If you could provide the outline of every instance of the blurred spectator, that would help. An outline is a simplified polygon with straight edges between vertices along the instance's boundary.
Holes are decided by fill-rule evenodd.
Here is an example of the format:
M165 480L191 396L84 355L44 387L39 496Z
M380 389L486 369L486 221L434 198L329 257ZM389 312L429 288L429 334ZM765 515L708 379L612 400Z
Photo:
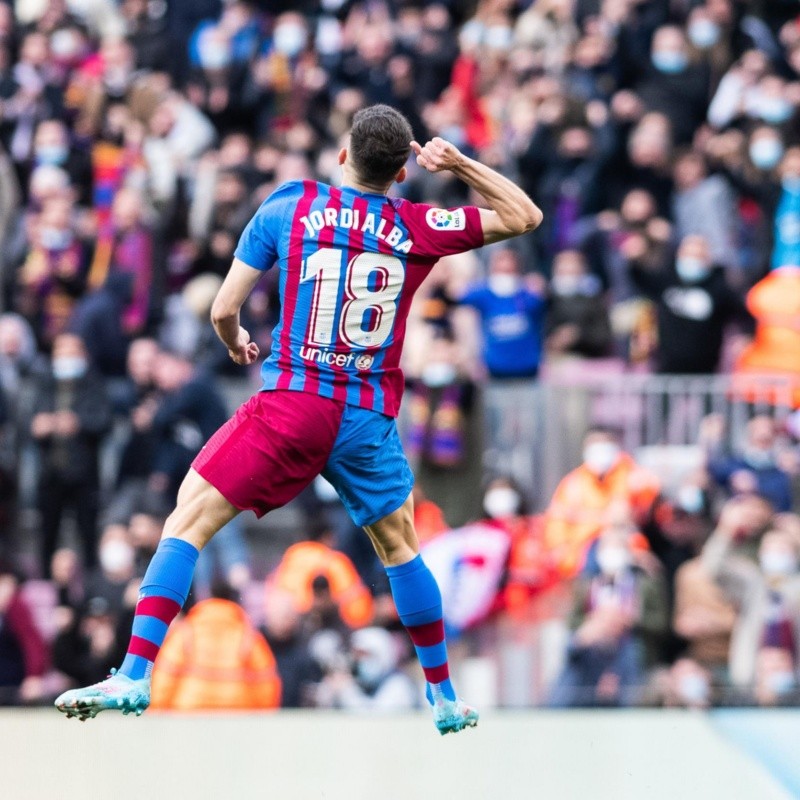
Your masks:
M669 374L705 374L715 372L718 368L724 333L728 324L734 321L746 326L750 319L741 297L728 287L720 269L712 262L707 241L700 236L690 235L682 240L678 249L673 270L650 271L643 266L635 253L630 263L632 277L645 295L657 303L658 325L658 371Z
M713 672L716 681L723 682L727 678L730 638L736 622L737 611L714 580L706 565L707 548L713 562L715 549L744 555L754 561L759 539L770 523L772 509L769 503L757 495L750 494L731 499L723 507L715 531L709 539L701 555L684 563L678 570L675 579L675 604L673 624L676 633L688 642L687 656Z
M187 357L178 353L161 350L156 357L153 369L154 382L160 393L157 404L141 404L139 431L152 431L156 445L151 469L150 488L174 497L180 484L192 461L203 445L227 420L228 415L223 400L209 374L195 367Z
M34 622L31 610L22 595L20 577L7 565L0 562L0 705L13 704L18 701L25 702L34 702L42 698L44 691L42 680L48 666L49 656L46 645Z
M789 475L778 465L779 455L776 425L770 416L760 415L753 418L747 423L744 441L738 453L732 456L713 460L707 465L712 478L730 494L757 493L768 499L776 512L790 511L792 504L791 479Z
M93 364L105 378L124 376L129 341L123 326L124 311L132 296L132 277L126 274L110 274L100 289L86 295L75 307L69 326L70 331L78 335L85 343Z
M759 653L764 648L785 650L790 656L790 670L797 661L800 644L800 573L798 569L798 544L791 535L780 531L768 531L763 534L758 549L758 562L735 552L736 529L722 522L704 549L703 562L729 600L737 608L738 616L731 638L729 675L734 686L747 687L756 684ZM789 690L795 687L796 679L785 688Z
M711 673L704 667L688 658L680 658L672 665L667 676L664 694L664 704L668 707L677 707L699 709L707 709L714 698Z
M394 712L413 708L418 705L419 692L409 677L398 670L398 644L390 633L381 628L369 627L354 632L351 638L353 671L334 672L324 677L317 690L317 704L322 707L337 708L353 711L373 710Z
M636 566L628 534L624 529L609 528L599 536L597 550L597 559L600 569L600 576L581 579L575 588L570 624L573 633L567 655L567 665L553 688L549 703L555 707L607 705L630 706L636 702L644 680L646 669L657 662L660 640L668 628L668 615L661 575L651 575Z
M98 553L98 567L87 576L85 584L85 594L86 598L103 600L111 613L116 614L122 610L125 604L125 596L131 582L135 575L135 550L129 539L128 532L125 526L111 523L104 530L99 542Z
M541 356L544 303L540 293L526 283L521 274L519 256L514 250L508 247L493 250L490 262L488 279L483 283L470 288L457 301L476 309L479 315L484 339L483 359L488 374L494 379L533 378L537 375Z
M155 256L152 232L144 221L145 210L143 194L131 188L121 188L116 194L112 203L110 225L107 233L108 241L100 241L95 251L95 258L88 276L89 285L95 288L101 286L112 275L125 275L129 277L128 289L121 321L124 333L134 336L143 334L151 318L152 306L151 297L160 286L161 282L155 272Z
M352 628L362 627L372 621L373 603L369 591L362 583L352 563L345 555L332 549L333 538L330 530L323 522L310 532L310 539L288 547L273 575L267 579L270 590L283 590L290 594L301 614L309 612L313 608L315 595L322 591L322 586L315 592L314 587L315 579L324 577L331 601L335 604L343 621Z
M623 452L615 434L605 428L594 428L585 435L583 447L583 463L560 481L545 514L545 544L562 577L573 577L581 568L588 548L601 531L612 503L621 503L629 507L637 520L644 520L660 490L657 477L636 464L631 456Z
M58 635L53 644L53 666L66 675L75 685L87 685L103 680L118 663L120 653L116 638L116 621L107 600L102 597L90 597L70 627Z
M550 284L550 296L546 318L546 336L545 345L550 357L571 355L587 358L601 357L609 354L611 343L611 329L607 307L601 292L601 284L596 276L588 274L586 262L581 252L576 250L558 253L553 264L553 274Z
M692 234L702 237L708 244L710 261L726 268L735 268L739 266L737 251L738 225L735 193L725 178L719 174L709 175L704 156L699 152L690 150L677 159L674 169L675 191L673 202L676 235L679 241Z
M201 601L170 629L153 673L151 708L180 711L221 709L232 710L274 709L280 706L281 684L272 653L264 638L253 626L243 609L232 600L230 591L219 585L215 590L215 598Z
M308 637L302 633L300 614L290 594L280 590L269 590L266 595L264 636L275 658L277 670L282 683L281 706L285 708L296 708L307 705L312 701L309 695L309 685L320 680L315 662L310 653Z
M31 435L38 445L41 457L41 474L39 486L39 502L42 519L42 542L41 561L43 575L48 575L50 561L58 543L64 511L74 510L78 534L86 567L94 567L97 559L97 518L99 507L99 477L98 456L100 440L111 424L111 408L103 383L91 369L83 340L72 334L61 334L54 341L50 373L42 378L38 386L30 426Z

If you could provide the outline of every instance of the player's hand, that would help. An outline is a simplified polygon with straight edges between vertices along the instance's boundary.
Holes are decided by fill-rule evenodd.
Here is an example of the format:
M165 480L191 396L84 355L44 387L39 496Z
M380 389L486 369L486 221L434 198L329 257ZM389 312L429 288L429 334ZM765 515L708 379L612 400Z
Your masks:
M435 137L423 147L418 142L412 141L411 146L416 156L417 164L432 173L456 169L464 158L460 151L451 143L439 137Z
M259 355L259 350L258 345L250 340L250 336L247 330L240 326L236 347L228 350L229 355L234 362L242 366L246 366L254 363Z

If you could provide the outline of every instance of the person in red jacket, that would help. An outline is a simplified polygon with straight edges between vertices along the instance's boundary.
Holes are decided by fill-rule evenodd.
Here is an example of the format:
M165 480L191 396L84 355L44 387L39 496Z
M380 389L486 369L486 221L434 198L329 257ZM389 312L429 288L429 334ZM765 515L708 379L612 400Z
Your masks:
M34 702L42 698L44 692L42 678L48 667L49 656L47 647L33 620L32 613L21 592L21 580L9 566L0 563L0 705L22 702Z

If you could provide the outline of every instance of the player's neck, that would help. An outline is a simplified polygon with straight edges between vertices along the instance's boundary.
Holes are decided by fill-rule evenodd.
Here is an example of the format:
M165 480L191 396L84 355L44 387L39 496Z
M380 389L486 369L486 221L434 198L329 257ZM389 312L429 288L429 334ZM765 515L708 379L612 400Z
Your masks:
M341 183L341 188L350 188L362 193L373 194L379 194L386 195L390 187L384 186L372 186L350 178L344 178Z

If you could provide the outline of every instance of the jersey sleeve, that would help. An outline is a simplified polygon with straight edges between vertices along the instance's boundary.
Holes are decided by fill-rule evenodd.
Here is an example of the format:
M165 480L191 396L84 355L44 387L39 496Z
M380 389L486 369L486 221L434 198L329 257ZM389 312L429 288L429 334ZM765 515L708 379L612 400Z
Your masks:
M449 209L443 209L424 204L408 203L403 204L401 215L409 230L414 246L413 251L418 257L435 259L445 256L465 252L483 246L484 238L479 208L472 206L467 206Z
M235 251L234 256L249 266L264 271L272 267L278 258L278 244L287 210L295 206L302 191L302 183L298 181L291 181L280 186L263 202L242 233Z

